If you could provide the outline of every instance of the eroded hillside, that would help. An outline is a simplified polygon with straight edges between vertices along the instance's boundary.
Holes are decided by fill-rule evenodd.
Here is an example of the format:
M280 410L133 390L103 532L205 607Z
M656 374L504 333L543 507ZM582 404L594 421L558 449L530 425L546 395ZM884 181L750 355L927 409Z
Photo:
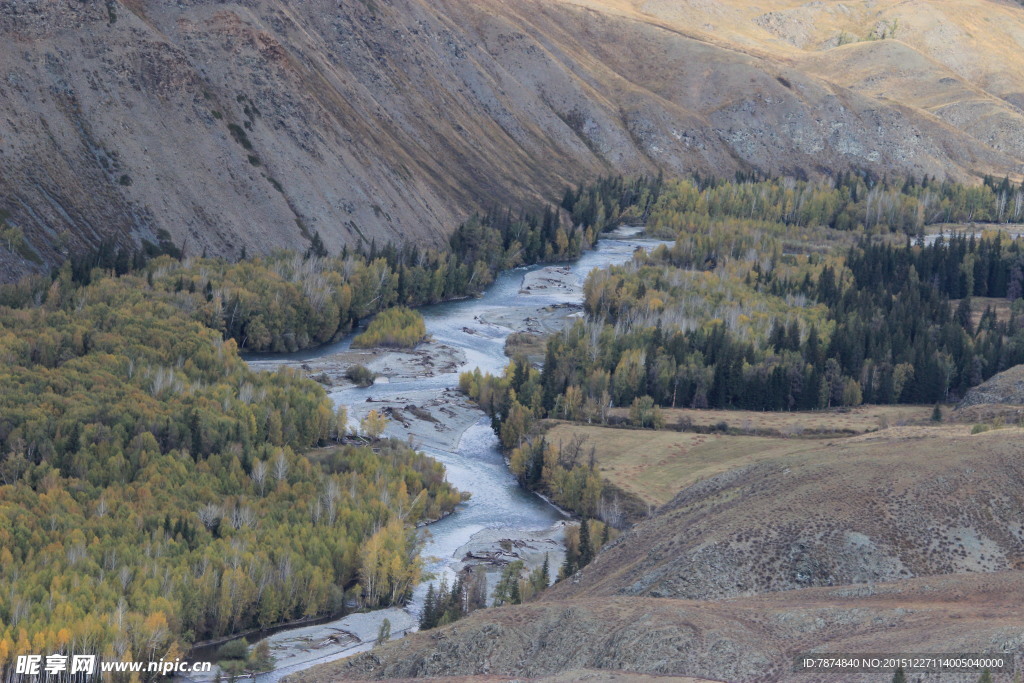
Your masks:
M870 680L859 675L793 673L795 652L1014 652L1022 647L1018 596L1024 588L1018 567L1021 559L1020 430L1012 428L970 436L962 425L895 427L870 434L831 441L780 440L780 451L789 442L793 453L736 468L688 486L673 501L611 543L591 564L528 604L479 611L447 628L417 634L367 654L316 669L311 680L482 675L544 676L583 668L735 681L803 681Z
M942 574L1004 571L1019 568L1024 560L1022 501L1016 483L1024 473L1018 429L971 435L959 427L894 427L875 434L793 447L793 454L740 466L687 487L660 511L656 518L636 526L605 551L572 582L560 583L551 592L559 596L624 595L696 599L713 599L816 586L837 586Z
M972 173L1017 173L1024 155L1019 102L1024 84L1007 44L1019 44L1022 10L1013 4L976 0L963 3L845 3L849 14L777 0L778 11L754 14L742 3L491 0L308 2L277 0L154 2L143 0L17 0L0 15L0 208L27 233L28 249L0 249L0 272L5 280L111 238L120 243L151 239L165 229L186 252L232 256L283 247L304 248L317 232L332 251L346 244L411 240L437 245L460 220L479 207L556 195L564 184L611 172L720 173L748 170L809 174L849 168L967 178ZM899 19L894 36L840 45L846 34L856 37Z
M812 589L715 602L625 597L552 600L479 612L449 629L415 634L376 651L316 668L301 677L313 683L353 679L387 680L482 674L539 677L585 668L659 675L693 676L719 681L796 681L813 683L890 680L892 675L793 672L793 653L1016 651L1022 646L1020 627L1024 614L1019 606L1024 584L1018 571L993 574L937 577L868 586ZM977 681L976 674L940 678L952 681Z

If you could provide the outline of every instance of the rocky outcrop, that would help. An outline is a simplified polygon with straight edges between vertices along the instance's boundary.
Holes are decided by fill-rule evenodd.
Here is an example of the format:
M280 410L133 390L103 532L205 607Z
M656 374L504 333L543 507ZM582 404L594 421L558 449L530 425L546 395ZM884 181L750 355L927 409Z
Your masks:
M964 409L976 406L987 405L999 405L1024 406L1024 365L1016 366L994 376L985 382L969 390L959 405L958 409Z

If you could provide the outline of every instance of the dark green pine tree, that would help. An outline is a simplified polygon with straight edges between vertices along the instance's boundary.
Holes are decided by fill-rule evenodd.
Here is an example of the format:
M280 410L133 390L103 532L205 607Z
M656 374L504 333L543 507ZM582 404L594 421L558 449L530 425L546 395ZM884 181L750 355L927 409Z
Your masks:
M895 672L891 683L906 683L906 677L904 671L902 667L898 667Z
M521 604L522 600L519 584L519 577L514 574L510 577L509 596L508 604Z
M435 605L435 596L434 585L432 582L428 587L427 595L426 596L423 611L421 615L419 626L420 630L427 630L434 627L436 622L435 615L436 610Z
M589 523L585 517L580 525L579 548L579 564L580 568L588 565L593 558L593 550L590 536Z
M943 417L940 404L936 403L932 411L931 420L935 422L942 422Z
M511 386L514 390L518 393L529 378L529 367L528 362L525 357L521 356L515 359L515 363Z
M599 548L607 544L609 540L610 530L610 525L606 522L603 526L600 544Z
M194 460L198 462L202 454L202 439L200 417L198 411L192 410L189 421L189 428L191 435L191 454Z
M548 553L545 553L544 560L541 570L541 575L543 582L542 588L546 588L549 584L550 579L550 575L549 558Z
M820 340L816 326L812 325L808 333L808 337L806 343L804 357L807 362L814 366L818 365L820 349Z
M973 335L973 328L971 308L971 300L969 296L960 300L956 312L956 320L964 329L969 335Z
M556 399L559 393L556 383L555 373L557 365L555 346L554 339L550 339L547 344L545 359L541 375L541 381L543 389L542 401L545 412L550 412L554 407Z
M535 443L532 448L530 463L526 477L527 483L527 487L531 489L535 488L541 480L543 469L543 462L544 452L546 448L546 439L542 437L539 443Z
M837 293L835 274L831 267L826 266L819 277L817 298L821 302L830 305L834 303Z
M992 677L990 671L987 669L985 669L978 680L978 683L992 683Z
M567 551L565 559L560 569L559 576L559 580L567 578L573 575L577 570L577 566L576 559L573 553Z
M785 337L786 333L783 325L777 317L773 322L770 334L768 340L768 345L777 351L781 351L785 349Z
M785 345L786 349L794 351L799 351L801 338L800 327L799 323L797 319L793 319L789 324L786 329Z
M575 196L571 188L567 187L563 196L561 207L567 211L571 212L573 209L576 201Z
M463 603L464 586L462 576L459 575L454 584L450 595L449 602L445 610L447 617L447 622L450 623L455 621L464 616Z

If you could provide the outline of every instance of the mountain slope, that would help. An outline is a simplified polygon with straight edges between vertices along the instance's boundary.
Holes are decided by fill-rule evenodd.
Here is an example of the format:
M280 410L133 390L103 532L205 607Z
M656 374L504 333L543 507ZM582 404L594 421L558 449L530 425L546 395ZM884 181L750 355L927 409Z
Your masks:
M1024 148L1016 129L1024 81L1010 56L999 65L981 48L938 60L925 31L920 45L899 47L927 61L928 69L877 84L837 67L863 50L868 64L891 39L823 51L820 44L800 49L765 29L798 19L764 21L740 3L722 4L720 25L708 27L695 6L676 14L678 3L542 0L364 0L340 3L323 0L185 0L173 4L139 0L17 0L0 18L0 209L22 230L41 264L0 246L0 272L6 280L112 238L121 245L167 231L186 252L232 256L283 247L304 248L315 231L333 251L345 244L410 240L437 246L465 215L484 206L557 197L564 184L611 172L732 173L739 170L812 174L850 168L968 178L974 173L1019 172ZM1020 21L1024 11L984 0L969 0L975 15ZM828 27L819 10L803 9L798 24ZM965 11L949 12L945 26L967 21Z
M799 652L854 653L1016 652L1023 644L1024 613L1015 597L1024 591L1021 497L1020 429L1005 429L967 437L962 427L896 427L815 447L806 441L782 439L794 452L716 475L687 487L674 500L603 548L592 563L527 604L478 611L448 627L424 632L339 663L316 668L308 680L488 674L540 676L581 668L692 676L731 681L807 681L866 680L860 675L793 673L793 655Z
M691 676L729 682L794 681L804 683L891 680L892 671L876 675L793 672L796 653L869 653L1016 652L1022 645L1024 581L1018 571L994 574L936 577L857 587L819 588L713 602L644 598L593 598L539 602L478 612L448 628L415 634L368 653L315 668L291 678L311 683L356 679L388 680L489 674L516 677L544 676L583 668L662 675ZM976 681L978 674L940 680Z
M966 436L963 428L897 427L874 434L838 440L811 448L797 443L792 454L737 468L689 486L660 510L656 518L634 527L609 548L572 583L558 584L551 592L557 596L638 595L669 598L712 599L818 586L856 584L932 575L1015 570L1024 564L1024 503L1018 485L1024 475L1019 430L1011 429Z

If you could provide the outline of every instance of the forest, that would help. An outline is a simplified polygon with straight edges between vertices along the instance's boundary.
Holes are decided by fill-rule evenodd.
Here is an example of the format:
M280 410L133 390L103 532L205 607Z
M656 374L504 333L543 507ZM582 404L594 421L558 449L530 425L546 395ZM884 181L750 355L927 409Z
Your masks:
M1020 218L1021 187L990 179L975 188L931 181L870 182L848 175L831 184L780 180L645 179L638 185L608 183L596 204L603 213L647 221L647 233L675 239L674 244L636 253L627 264L591 272L585 284L585 318L549 338L542 369L531 368L524 358L514 359L500 378L475 372L462 375L459 388L488 412L520 482L587 516L600 513L601 480L584 454L543 442L540 419L548 418L604 423L610 406L629 407L629 422L638 427L659 427L661 407L812 410L872 403L930 404L953 401L992 375L1024 361L1024 244L1001 233L923 237L924 225L941 220L1005 221ZM991 301L976 306L971 297L1003 298L1009 305L1010 315L998 315ZM580 198L570 191L565 200L577 206Z
M380 441L386 419L372 412L363 422L359 438L347 434L345 410L336 414L320 386L290 371L253 373L238 354L243 350L288 351L324 343L350 331L362 319L376 314L361 343L413 345L426 335L421 315L408 307L479 293L504 268L537 261L573 259L592 246L600 228L588 223L565 224L562 212L549 207L535 216L503 209L472 218L453 232L448 251L375 245L330 256L316 235L307 253L281 253L238 261L184 256L165 234L135 250L104 243L96 252L72 258L48 277L29 277L0 291L0 576L0 677L19 653L97 654L116 659L181 657L193 643L346 609L401 604L421 575L415 523L441 518L463 498L446 482L443 466L397 441Z
M461 496L444 481L444 467L398 442L346 443L345 416L337 416L320 386L290 371L255 373L239 357L236 343L200 322L162 294L151 271L122 276L94 273L89 285L77 284L66 267L34 305L10 305L26 293L17 287L4 289L0 320L0 585L0 669L19 654L96 654L115 659L181 657L191 643L305 617L402 602L418 580L420 568L413 523L438 518L457 504Z
M912 235L918 235L925 226L943 223L1013 223L1024 219L1024 185L1016 185L1008 179L985 178L981 185L968 185L925 178L874 178L869 175L844 173L829 181L808 181L791 178L762 179L739 176L733 181L698 176L657 184L656 204L648 210L647 230L650 235L672 238L682 229L690 232L722 219L755 220L795 227L827 227L835 230L879 234L892 231Z
M414 307L481 293L503 269L546 261L572 260L593 246L601 228L585 222L564 223L563 213L549 206L533 214L503 209L472 217L453 232L446 250L421 249L413 245L379 247L373 242L363 248L330 255L317 235L306 253L282 252L258 258L244 258L237 262L201 257L184 257L165 234L155 243L146 242L136 251L105 242L96 252L74 258L66 266L74 283L88 284L96 273L143 274L153 293L238 345L241 351L296 351L333 341L352 331L360 320L397 306ZM36 300L54 278L36 277L19 286L20 301Z

